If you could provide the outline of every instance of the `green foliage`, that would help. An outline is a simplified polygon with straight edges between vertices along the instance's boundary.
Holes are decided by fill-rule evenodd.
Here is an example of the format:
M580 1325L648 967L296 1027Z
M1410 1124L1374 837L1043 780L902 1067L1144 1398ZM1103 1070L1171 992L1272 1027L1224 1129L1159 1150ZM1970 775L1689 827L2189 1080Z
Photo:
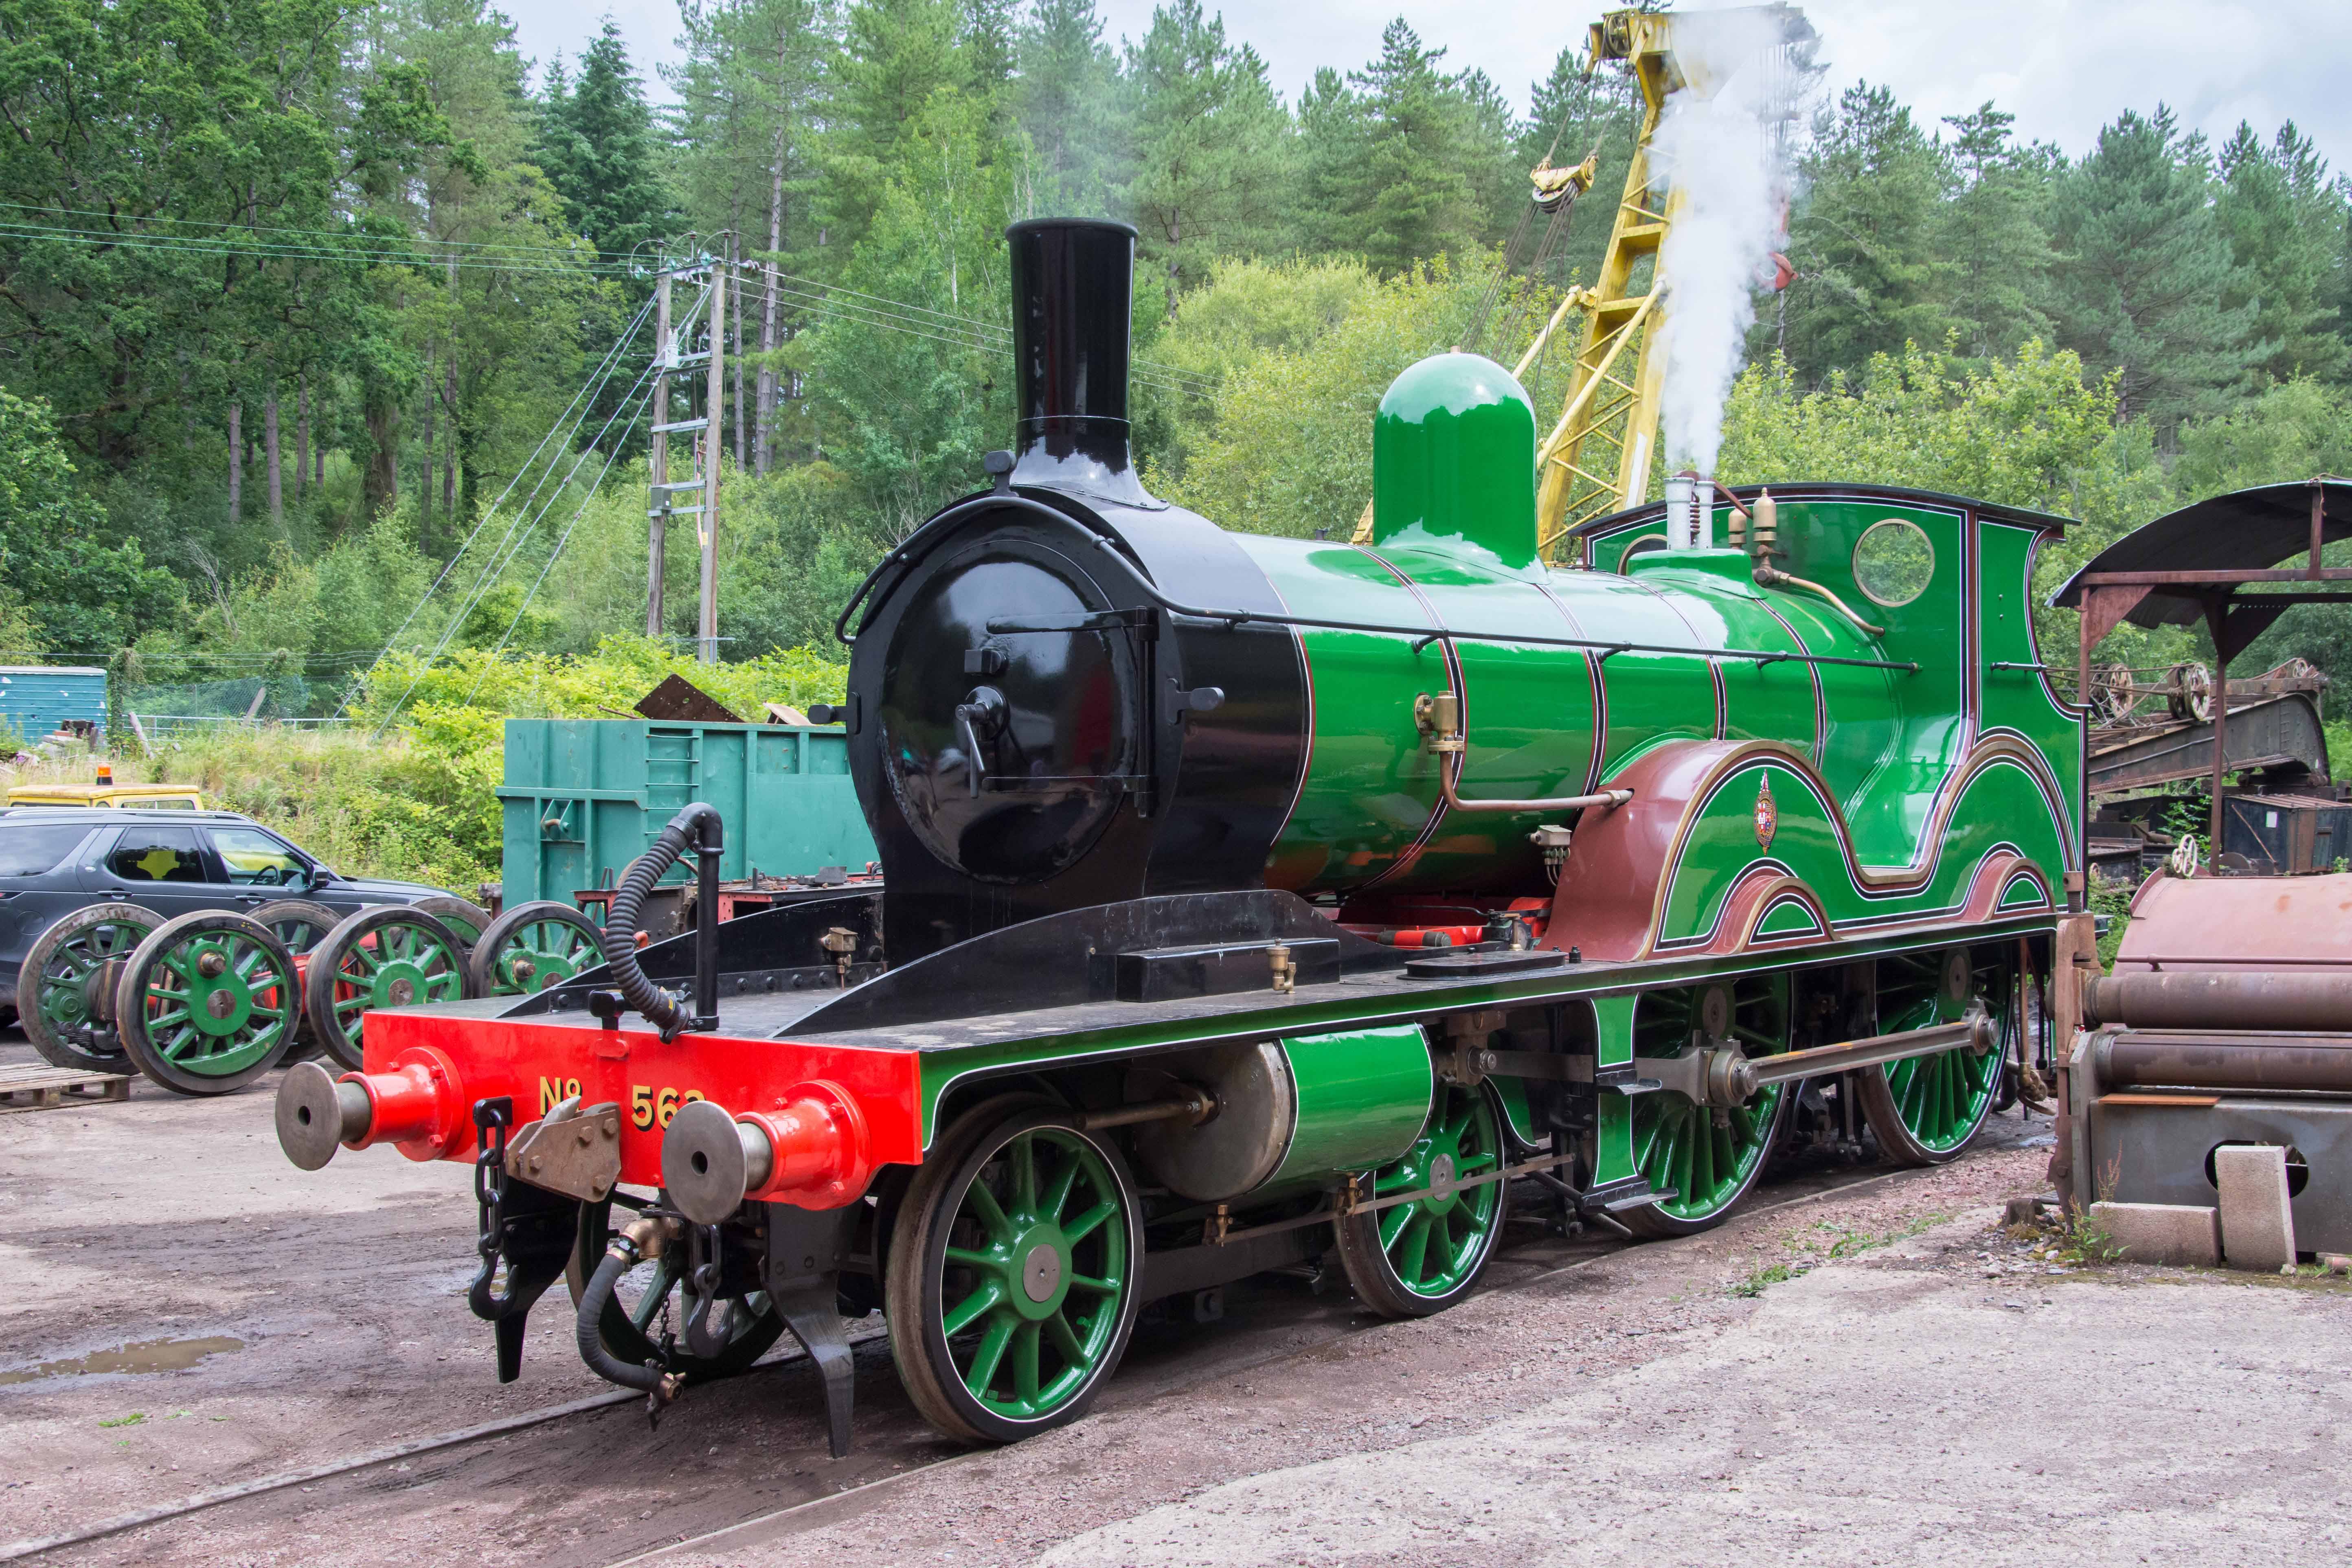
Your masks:
M1953 176L1946 149L1919 128L1888 89L1862 83L1846 91L1834 111L1822 112L1801 171L1808 198L1791 218L1790 253L1802 277L1784 300L1786 353L1811 379L1903 351L1906 342L1939 342L1951 321L1944 305L1953 264L1938 223L1940 202Z
M659 176L652 114L614 21L608 16L581 57L576 79L552 71L541 121L541 163L570 211L574 225L606 260L619 260L669 231L670 196Z
M2249 340L2258 313L2248 293L2212 202L2206 149L2200 137L2182 135L2169 111L2161 108L2151 117L2127 111L2101 133L2096 151L2058 181L2052 238L2067 260L2053 276L2063 342L2095 368L2118 370L2122 409L2169 425L2187 415L2218 411L2223 395L2273 347Z
M179 587L166 571L147 565L137 539L110 539L102 510L77 483L74 466L58 441L54 417L46 403L0 391L0 637L17 661L102 661L145 626L165 620L179 607Z
M1206 278L1216 257L1269 252L1280 247L1290 181L1292 123L1269 82L1264 62L1250 47L1229 44L1222 18L1205 17L1199 0L1173 0L1155 10L1150 30L1126 52L1137 154L1125 198L1142 234L1142 251L1168 279L1171 310L1180 288Z
M1181 472L1164 458L1147 464L1147 482L1158 492L1234 529L1304 537L1321 530L1346 539L1370 496L1371 416L1392 379L1412 363L1445 347L1475 312L1488 280L1480 271L1459 273L1444 262L1375 285L1328 263L1227 270L1209 291L1211 321L1196 336L1182 319L1170 336L1172 357L1231 364L1204 416L1194 415L1180 437ZM1241 359L1234 351L1256 340L1270 343L1254 356ZM1319 327L1344 300L1345 310L1331 325ZM1538 402L1555 390L1538 381ZM1513 358L1521 344L1500 347Z
M1444 49L1429 50L1401 17L1385 28L1380 58L1343 80L1332 70L1320 71L1300 103L1306 238L1318 248L1360 254L1382 272L1396 273L1438 254L1465 250L1486 240L1502 213L1481 201L1494 194L1491 181L1478 177L1503 160L1510 126L1491 114L1491 83L1440 72Z

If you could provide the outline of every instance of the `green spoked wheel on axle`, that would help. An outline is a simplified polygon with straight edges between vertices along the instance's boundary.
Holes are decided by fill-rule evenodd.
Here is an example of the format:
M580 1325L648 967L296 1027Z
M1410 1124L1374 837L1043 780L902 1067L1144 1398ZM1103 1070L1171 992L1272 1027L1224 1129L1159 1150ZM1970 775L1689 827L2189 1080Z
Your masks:
M1673 1192L1670 1198L1621 1211L1617 1217L1638 1235L1658 1239L1690 1235L1717 1226L1761 1176L1786 1108L1788 1088L1775 1084L1737 1107L1703 1106L1671 1089L1630 1097L1634 1165L1654 1190ZM1751 1057L1777 1054L1789 1048L1788 978L1768 973L1706 985L1644 994L1637 1004L1634 1024L1635 1060L1676 1058L1692 1049L1736 1047Z
M176 1093L202 1096L232 1092L277 1066L293 1042L300 984L293 959L268 928L242 914L201 910L167 921L143 940L123 968L113 1004L124 1048L148 1079Z
M1855 1076L1859 1100L1884 1156L1898 1165L1928 1166L1957 1159L1979 1132L1999 1095L2003 1061L2011 1045L2011 1018L2003 1016L2000 1047L1980 1052L1968 1046L1860 1070ZM1997 949L1980 950L1984 962L1964 946L1932 952L1892 955L1878 960L1879 1028L1890 1033L1958 1021L1972 1001L2008 994L2007 970Z
M458 937L437 917L412 906L381 905L362 910L341 922L307 957L304 1005L313 1032L329 1055L352 1071L362 1067L364 1016L370 1010L456 1001L470 995L465 952Z
M1405 1153L1358 1185L1376 1201L1409 1194L1424 1194L1386 1206L1350 1213L1335 1225L1341 1263L1360 1302L1389 1318L1424 1316L1443 1310L1468 1293L1491 1257L1508 1214L1507 1179L1462 1184L1502 1170L1506 1155L1501 1112L1491 1090L1439 1083L1424 1129Z
M894 1361L916 1407L940 1429L974 1441L1008 1442L1075 1420L1087 1408L1123 1355L1135 1319L1143 1248L1139 1204L1125 1162L1114 1143L1079 1129L1058 1107L995 1100L961 1117L911 1184L892 1232L885 1286Z
M551 900L524 903L504 912L483 929L468 960L476 995L534 994L566 982L583 970L604 963L601 929L572 906Z
M19 1019L37 1052L53 1067L81 1070L122 1071L125 1055L110 1016L112 999L105 968L110 961L127 960L144 939L164 921L157 912L133 903L108 902L88 906L60 919L37 938L20 967L17 988Z

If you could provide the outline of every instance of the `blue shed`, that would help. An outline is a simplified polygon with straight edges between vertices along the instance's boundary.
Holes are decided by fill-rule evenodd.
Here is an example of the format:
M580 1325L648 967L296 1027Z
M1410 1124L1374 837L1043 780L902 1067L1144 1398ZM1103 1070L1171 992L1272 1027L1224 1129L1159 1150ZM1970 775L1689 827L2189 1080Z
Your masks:
M0 721L13 728L26 744L36 743L72 721L89 722L102 738L108 713L107 670L93 667L0 667Z

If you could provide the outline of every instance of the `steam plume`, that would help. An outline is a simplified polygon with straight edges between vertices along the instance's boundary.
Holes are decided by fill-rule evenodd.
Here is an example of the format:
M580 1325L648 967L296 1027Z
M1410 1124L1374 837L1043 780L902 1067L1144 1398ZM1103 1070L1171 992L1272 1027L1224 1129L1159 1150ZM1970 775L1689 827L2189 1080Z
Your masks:
M1652 152L1672 193L1671 225L1659 260L1667 286L1662 418L1668 465L1713 475L1721 445L1724 402L1741 363L1745 334L1755 320L1754 289L1769 278L1773 253L1783 245L1790 179L1786 129L1796 110L1798 78L1809 67L1791 57L1811 41L1810 29L1787 7L1777 5L1676 14L1673 44L1688 85L1668 96Z

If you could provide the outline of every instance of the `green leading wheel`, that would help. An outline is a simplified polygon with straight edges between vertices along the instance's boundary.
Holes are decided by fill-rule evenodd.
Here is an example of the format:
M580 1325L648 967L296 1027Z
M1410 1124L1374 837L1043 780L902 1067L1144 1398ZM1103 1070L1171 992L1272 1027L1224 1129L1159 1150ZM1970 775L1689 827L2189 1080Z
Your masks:
M367 1010L460 1000L468 994L466 963L458 938L439 919L407 905L381 905L360 911L342 921L308 955L303 1005L314 1034L331 1057L350 1070L362 1069L363 1017Z
M1502 1118L1491 1091L1440 1083L1424 1129L1402 1156L1371 1173L1370 1187L1373 1199L1422 1191L1427 1194L1382 1208L1349 1214L1336 1223L1338 1247L1345 1271L1360 1302L1385 1317L1429 1316L1465 1296L1489 1259L1507 1217L1507 1179L1465 1186L1464 1180L1500 1171L1505 1156Z
M573 907L553 900L524 903L502 913L482 931L471 952L469 963L475 995L533 994L565 982L583 970L603 963L601 929Z
M1675 1193L1673 1198L1624 1210L1617 1216L1638 1235L1660 1239L1694 1234L1719 1224L1761 1176L1789 1096L1786 1086L1774 1085L1740 1106L1713 1107L1696 1104L1681 1094L1667 1089L1633 1096L1630 1108L1634 1163L1653 1189ZM1711 1042L1727 1041L1750 1057L1776 1054L1788 1048L1787 977L1756 974L1702 987L1644 994L1637 1005L1634 1026L1636 1058L1674 1058Z
M894 1360L917 1409L940 1431L969 1441L1008 1442L1073 1421L1085 1412L1122 1356L1135 1321L1143 1246L1135 1185L1115 1144L1086 1131L1054 1106L998 1104L978 1107L957 1122L910 1185L892 1233L885 1285Z
M654 1361L689 1383L707 1382L746 1371L775 1343L786 1326L763 1291L755 1291L725 1303L726 1320L714 1332L722 1344L713 1354L699 1354L688 1348L682 1260L667 1253L641 1264L624 1275L599 1321L599 1339L614 1359L637 1366ZM610 1199L582 1205L577 1241L566 1272L567 1286L575 1306L616 1232L612 1228Z
M112 902L89 905L58 920L37 938L20 966L17 992L20 1022L37 1053L55 1068L118 1072L124 1068L124 1054L110 1016L111 996L104 994L109 962L127 959L163 919L152 910L131 903Z
M2000 1047L1979 1052L1969 1046L1864 1069L1855 1074L1860 1102L1884 1156L1898 1165L1937 1165L1956 1159L1978 1134L1996 1100L2009 1041L2005 1018ZM1880 1028L1891 1033L1958 1020L1972 1000L2005 993L2001 963L1975 964L1968 948L1954 947L1937 953L1895 955L1879 960Z
M235 1091L277 1065L293 1040L299 984L293 960L268 929L243 914L201 910L167 921L145 938L122 969L114 1002L121 1042L142 1073L163 1089L184 1095L215 1095Z

